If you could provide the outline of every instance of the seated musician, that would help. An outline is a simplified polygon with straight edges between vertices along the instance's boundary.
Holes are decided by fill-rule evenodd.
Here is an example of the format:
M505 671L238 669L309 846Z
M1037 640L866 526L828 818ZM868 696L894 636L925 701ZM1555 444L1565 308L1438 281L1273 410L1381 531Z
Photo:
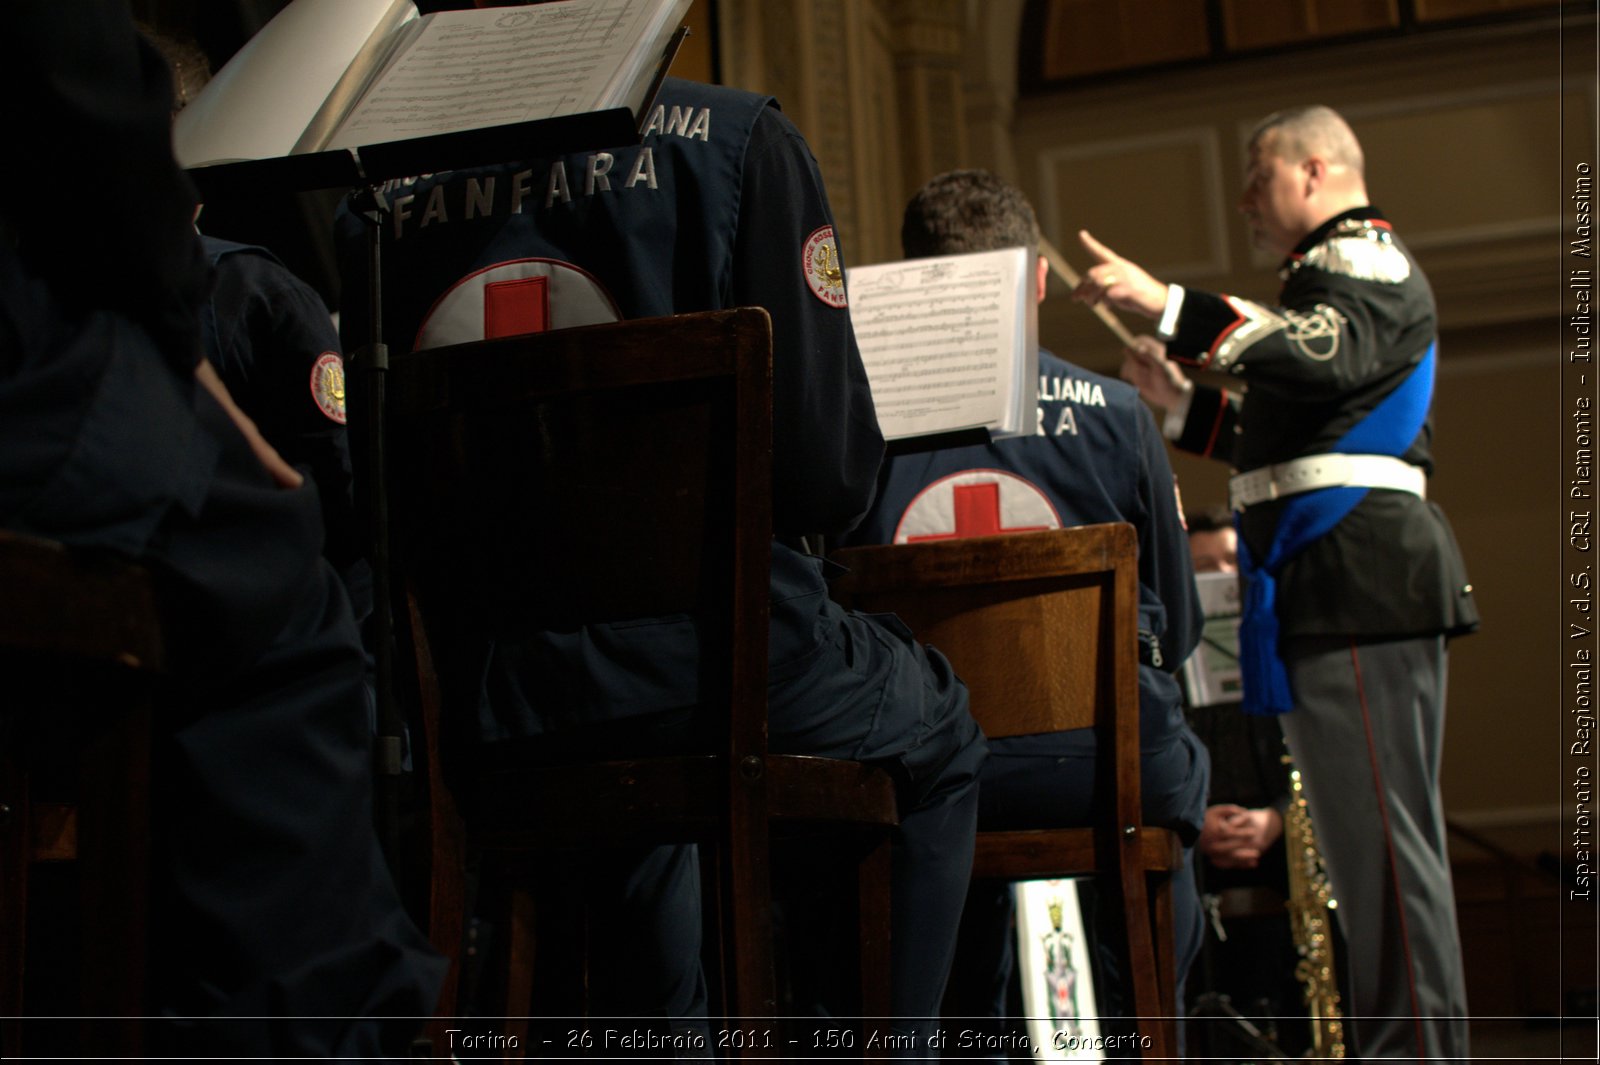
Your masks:
M839 243L819 170L803 136L768 97L668 78L641 143L570 155L546 155L397 183L385 234L383 336L425 348L485 338L487 317L554 328L750 305L766 307L773 321L773 484L769 736L772 751L841 757L886 765L902 787L893 859L892 1011L925 1027L938 1013L969 873L976 822L976 779L985 744L967 709L966 692L942 656L915 643L901 626L844 610L828 597L823 560L808 553L802 538L849 529L868 505L884 447L847 310ZM461 674L483 681L468 697L480 740L538 745L606 729L640 742L667 743L696 699L697 650L693 623L669 618L652 623L598 624L506 645L445 648ZM700 909L694 847L663 847L591 870L586 897L606 915L591 946L591 1012L638 1017L703 1018L708 1004L700 967ZM368 291L362 220L347 214L340 223L346 294ZM356 298L342 315L346 350L357 350L371 333L364 302ZM640 514L638 535L649 537L651 515Z
M886 463L877 500L847 543L866 544L971 534L943 523L952 497L994 501L985 531L1004 531L1007 525L1061 527L1126 520L1136 527L1139 546L1140 721L1145 820L1176 829L1185 841L1185 869L1174 880L1178 978L1185 973L1200 943L1199 905L1189 864L1190 850L1201 829L1209 759L1185 721L1175 672L1199 640L1200 613L1173 477L1154 419L1128 384L1088 372L1041 349L1038 429L1033 436L893 457ZM1087 825L1095 819L1094 738L1089 729L993 740L981 778L978 823L985 829ZM906 207L901 242L908 258L1039 245L1035 211L1019 190L984 170L962 170L932 178ZM1011 966L1009 887L1000 883L976 883L971 890L961 939L982 948L982 957L962 955L944 1006L947 1016L1002 1016ZM1044 299L1047 263L1037 260L1037 298ZM1116 1009L1115 977L1101 1000Z
M121 0L61 4L22 0L8 5L0 49L0 80L19 120L7 123L17 157L50 162L52 195L71 210L39 210L37 174L6 167L0 197L0 527L135 559L152 572L167 618L163 633L169 665L158 713L155 879L150 1044L159 1054L203 1058L400 1057L437 995L445 967L403 912L372 828L370 740L362 688L363 656L345 592L319 552L323 532L315 489L278 457L236 407L201 351L199 320L212 274L192 225L195 199L170 150L171 85L159 55L138 37Z

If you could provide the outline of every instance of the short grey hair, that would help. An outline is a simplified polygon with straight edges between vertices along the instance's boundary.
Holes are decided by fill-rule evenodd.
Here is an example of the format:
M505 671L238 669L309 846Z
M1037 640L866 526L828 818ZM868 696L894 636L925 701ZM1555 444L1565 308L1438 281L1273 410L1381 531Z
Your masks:
M1331 163L1346 166L1359 175L1364 174L1364 156L1360 145L1349 125L1335 110L1322 105L1312 105L1278 111L1259 122L1250 136L1249 145L1255 149L1270 134L1275 134L1271 147L1272 153L1292 163L1298 163L1313 155L1321 156Z

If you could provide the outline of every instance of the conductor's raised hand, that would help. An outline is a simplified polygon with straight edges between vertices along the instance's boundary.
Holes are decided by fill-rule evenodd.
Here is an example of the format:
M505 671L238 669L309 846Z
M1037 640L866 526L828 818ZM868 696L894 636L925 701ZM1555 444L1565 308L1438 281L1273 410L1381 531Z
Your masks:
M1135 263L1122 257L1098 241L1086 230L1080 230L1078 236L1082 244L1096 262L1085 271L1073 297L1091 305L1104 302L1118 309L1140 314L1153 319L1159 317L1165 309L1168 288Z

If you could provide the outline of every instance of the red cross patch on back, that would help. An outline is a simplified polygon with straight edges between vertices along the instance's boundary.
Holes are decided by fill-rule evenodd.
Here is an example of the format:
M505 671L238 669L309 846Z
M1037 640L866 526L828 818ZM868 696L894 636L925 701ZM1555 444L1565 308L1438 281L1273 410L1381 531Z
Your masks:
M549 278L544 275L487 282L484 286L484 331L486 339L549 331L550 324Z
M594 276L570 263L541 257L504 261L476 271L457 281L437 299L419 328L413 351L500 337L618 321L623 317L611 295Z
M1017 475L994 469L973 469L946 476L928 485L908 504L895 531L893 543L904 543L1061 528L1063 523L1047 496L1036 485Z

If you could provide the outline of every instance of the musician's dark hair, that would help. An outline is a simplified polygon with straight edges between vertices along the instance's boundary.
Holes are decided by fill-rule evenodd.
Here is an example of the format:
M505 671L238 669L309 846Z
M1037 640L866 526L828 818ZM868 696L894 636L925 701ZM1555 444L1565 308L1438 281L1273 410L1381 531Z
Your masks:
M173 80L173 114L179 112L205 88L212 76L210 61L206 53L194 38L181 34L163 31L150 24L139 22L136 26L156 47L168 64Z
M965 169L946 172L929 180L912 197L905 210L901 233L902 248L906 258L914 258L985 251L1022 245L1035 249L1039 242L1039 228L1034 210L1021 190L986 170Z
M1218 504L1202 508L1187 515L1187 532L1191 534L1217 531L1233 528L1232 514L1226 506Z

